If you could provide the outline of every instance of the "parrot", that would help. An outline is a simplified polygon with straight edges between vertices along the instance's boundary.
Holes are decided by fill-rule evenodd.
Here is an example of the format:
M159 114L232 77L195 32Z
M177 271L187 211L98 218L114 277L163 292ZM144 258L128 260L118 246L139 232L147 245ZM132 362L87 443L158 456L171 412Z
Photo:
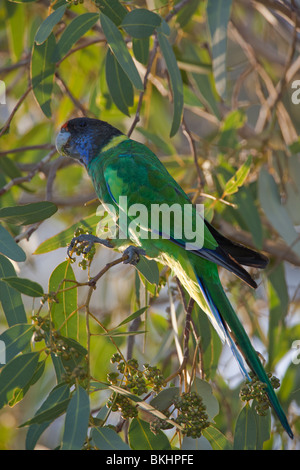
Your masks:
M109 248L113 248L128 255L125 263L136 265L142 256L158 261L172 270L188 293L206 314L223 342L228 344L244 376L250 381L249 370L263 383L270 403L287 434L293 439L293 433L261 361L222 286L219 275L219 267L224 268L235 275L252 288L258 285L244 266L262 269L268 265L267 256L226 238L201 215L182 188L170 174L157 156L144 144L134 140L107 122L87 117L77 117L69 120L63 124L56 138L56 147L59 154L75 159L84 166L93 184L97 196L104 207L113 212L117 224L121 218L132 228L135 220L129 208L136 204L146 207L150 215L153 207L159 207L163 204L174 205L189 209L188 213L191 220L187 217L172 215L169 233L166 233L161 219L144 223L138 228L125 231L124 236L103 239L91 234L82 234L72 239L68 249L68 255L77 243L85 243L87 252L94 243L99 243ZM180 223L190 223L194 228L201 217L202 243L193 244L179 228ZM119 201L126 196L127 206Z

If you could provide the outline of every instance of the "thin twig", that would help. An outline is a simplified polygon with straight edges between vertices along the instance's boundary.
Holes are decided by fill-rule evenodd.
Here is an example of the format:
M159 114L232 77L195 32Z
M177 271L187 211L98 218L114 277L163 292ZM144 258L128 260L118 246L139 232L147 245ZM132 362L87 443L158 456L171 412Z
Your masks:
M8 119L3 127L0 132L0 137L7 131L14 116L25 99L32 89L32 85L30 85L18 101L12 111Z
M70 99L73 103L75 107L79 109L82 114L82 116L87 117L89 113L77 98L75 97L74 96L68 87L66 83L62 78L58 72L56 72L55 76L62 91L67 94Z
M183 132L189 143L191 154L192 152L197 173L198 182L199 188L203 188L205 185L205 180L204 175L199 165L198 160L196 146L195 141L190 130L187 125L184 117L183 115L182 122L182 126Z
M56 147L52 144L48 143L49 144L44 144L27 146L16 148L8 149L3 151L2 149L0 152L0 157L5 156L8 154L12 154L25 152L29 151L40 150L44 149L47 150L51 150L55 148Z
M52 157L56 152L56 149L53 149L37 164L33 170L29 172L27 176L18 177L14 178L4 186L0 189L0 196L1 196L11 189L13 186L21 184L26 182L30 182L35 175L40 171L41 171L43 167Z

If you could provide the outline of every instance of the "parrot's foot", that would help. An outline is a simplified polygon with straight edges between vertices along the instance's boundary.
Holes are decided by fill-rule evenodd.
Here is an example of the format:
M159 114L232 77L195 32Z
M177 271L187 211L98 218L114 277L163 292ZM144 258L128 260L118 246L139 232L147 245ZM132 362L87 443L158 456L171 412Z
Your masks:
M145 255L146 253L144 249L136 247L132 245L131 245L127 247L124 252L124 255L128 255L128 260L127 258L124 262L124 264L131 264L135 266L139 261L140 259L140 255Z
M98 237L91 234L82 234L78 236L73 238L70 243L67 250L67 254L72 260L71 254L76 244L77 245L78 244L86 246L82 252L86 255L91 249L94 244L97 243L101 244L109 248L113 248L113 245L107 240L99 238Z

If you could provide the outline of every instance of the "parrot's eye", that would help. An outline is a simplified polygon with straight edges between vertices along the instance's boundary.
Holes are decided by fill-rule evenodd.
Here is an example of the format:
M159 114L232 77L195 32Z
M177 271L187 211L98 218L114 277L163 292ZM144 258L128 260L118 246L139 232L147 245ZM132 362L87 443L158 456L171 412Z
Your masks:
M81 128L86 127L87 124L86 121L82 121L80 122L79 123L79 127Z

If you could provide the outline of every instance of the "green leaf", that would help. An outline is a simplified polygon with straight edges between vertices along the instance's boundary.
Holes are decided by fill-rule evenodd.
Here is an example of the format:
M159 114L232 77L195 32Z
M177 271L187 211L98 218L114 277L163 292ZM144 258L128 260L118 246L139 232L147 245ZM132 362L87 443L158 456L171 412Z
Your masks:
M123 19L127 14L128 12L126 8L117 0L98 0L98 5L102 13L112 20L116 25L117 26L119 26Z
M138 271L146 278L146 280L152 284L154 284L158 285L159 281L159 270L156 261L147 259L143 256L140 256L140 259L137 265L135 266Z
M226 65L227 43L227 27L230 17L232 0L223 1L225 0L208 0L207 5L207 20L211 39L213 72L217 91L222 98L226 99Z
M39 352L31 352L17 356L4 366L1 372L0 377L0 409L8 402L10 398L9 394L16 388L21 388L25 386L34 374L38 363L39 356Z
M271 272L267 275L268 279L268 291L269 313L269 320L268 337L269 341L268 346L268 362L270 370L273 370L274 361L279 344L278 339L278 330L277 328L284 319L288 312L289 302L289 298L285 275L284 263L281 263L276 266L276 265L271 268Z
M58 400L51 396L51 400L45 402L35 415L34 417L25 422L18 427L22 427L36 425L45 425L47 426L58 417L66 411L70 402L70 398L68 398L69 392L69 387L64 384L64 393L56 393L60 398L64 395L64 398Z
M250 404L246 404L239 414L236 425L234 437L234 450L255 450L257 437L256 420L255 413L249 405Z
M44 294L43 289L39 284L35 282L25 278L20 278L15 276L11 276L9 277L5 277L0 280L7 282L10 286L18 291L23 294L27 295L31 297L42 297Z
M27 323L27 319L26 314L20 293L19 293L14 289L9 286L5 282L0 280L0 297L3 309L9 327L19 323ZM8 259L2 255L0 255L0 278L5 277L12 276L16 276L16 273L14 267Z
M140 309L133 313L120 323L115 329L134 320L136 318L142 315L149 307L150 306L147 306Z
M130 450L130 448L121 438L119 434L118 434L112 429L106 426L102 427L92 427L91 437L94 444L97 449L102 450L118 451L121 450Z
M212 391L211 385L207 382L197 377L196 377L193 383L192 387L192 391L194 391L202 397L203 403L206 407L206 411L210 420L214 420L213 419L219 412L219 404L217 400L213 394Z
M45 369L45 360L38 362L37 366L36 367L32 376L23 387L20 388L18 387L15 389L12 397L9 401L8 403L10 407L12 407L22 400L32 385L33 385L39 380L43 373Z
M228 113L225 118L221 126L220 131L220 136L218 144L220 148L225 150L239 148L240 144L237 131L242 127L243 127L247 119L245 112L241 110L235 110Z
M0 225L0 252L4 255L13 260L18 262L22 262L26 260L26 255L22 248L16 243L14 239L6 229Z
M66 247L70 242L74 236L75 231L79 226L83 226L88 230L94 231L99 223L100 219L98 215L93 215L83 219L82 219L68 228L60 232L47 240L38 246L38 247L33 254L42 254L47 253L62 247Z
M129 107L133 106L134 98L134 92L132 84L128 77L119 64L112 52L108 48L106 58L106 64L105 68L107 85L112 99L115 104L122 112L128 116L130 115L128 108Z
M135 9L128 13L124 18L120 26L131 36L135 38L140 39L151 36L155 29L161 24L162 18L155 13L146 9L141 8L139 9Z
M124 41L121 33L113 22L105 15L101 13L100 18L102 28L105 35L108 43L116 59L129 79L136 88L141 91L144 89L142 81L131 56Z
M202 435L209 441L211 445L213 450L232 450L232 445L228 439L215 427L215 426L211 425L209 427L203 430Z
M60 38L52 55L52 61L57 62L63 58L69 51L74 44L95 25L99 17L98 13L84 13L74 18L65 29L62 34Z
M149 49L150 41L149 37L148 37L141 39L137 39L133 38L132 42L133 52L135 57L138 61L144 65L147 65L148 61L149 53Z
M24 6L20 5L13 4L8 2L3 2L3 6L6 8L7 14L5 21L7 28L7 34L9 42L9 47L11 58L13 62L17 62L20 58L22 54L24 47L24 34L25 30L24 13Z
M156 435L151 431L149 423L144 421L139 418L134 418L131 422L129 428L128 436L131 449L136 450L170 450L171 448L169 441L165 434L160 430Z
M173 402L175 397L180 395L180 392L179 387L170 387L164 389L157 394L150 402L151 405L155 408L159 410L163 411L167 409L171 406Z
M36 34L35 39L36 44L40 45L45 42L51 33L54 27L62 18L65 12L67 5L63 5L58 8L46 18L40 26Z
M46 219L50 217L57 211L57 207L54 203L45 201L46 202L40 202L27 204L18 206L6 207L0 209L0 219L7 223L18 225L29 225Z
M266 416L261 416L256 413L255 407L257 403L254 399L251 406L251 407L255 416L256 422L257 435L256 446L256 450L263 450L263 446L264 442L270 439L271 435L271 416L270 409L267 410L267 412Z
M90 412L89 397L86 391L80 386L78 386L68 406L66 414L64 431L62 443L62 450L80 450L84 444L87 434Z
M75 276L69 261L64 261L55 268L50 277L49 282L49 292L56 292L59 287L60 292L56 295L56 301L50 300L51 313L52 319L56 329L59 329L60 334L69 338L77 339L77 324L78 312L76 312L77 306L77 293L76 284L72 282L65 282L64 279L71 280L75 280ZM66 290L69 287L74 287L74 289ZM75 313L71 315L74 311Z
M174 52L166 35L162 33L158 33L158 39L161 51L165 60L168 72L170 79L173 97L173 102L174 108L172 125L170 133L170 137L174 136L178 130L181 123L182 118L184 101L183 92L183 84L181 75Z
M238 191L239 187L241 187L244 183L249 173L252 162L252 157L250 154L247 159L244 163L237 171L233 177L227 182L225 187L224 189L223 198L224 196L233 194Z
M5 357L5 362L7 363L12 360L15 356L24 350L30 343L34 330L34 325L30 325L26 323L21 323L13 326L6 330L0 335L0 358ZM3 346L5 350L2 350L1 346Z
M273 227L297 255L300 256L300 241L296 241L299 236L295 229L292 221L285 207L281 204L279 191L272 175L263 167L260 172L258 183L259 198L263 209L267 218Z
M51 391L46 399L40 407L35 414L34 418L31 420L29 420L29 428L26 437L26 450L33 450L39 438L46 428L62 413L66 411L69 401L69 386L64 384L60 384ZM34 424L31 421L37 418L45 420Z
M52 114L51 107L51 99L53 87L55 69L55 65L52 61L52 57L56 46L56 40L52 32L44 43L39 45L35 43L33 48L31 62L31 78L34 95L41 109L46 117L50 118Z

